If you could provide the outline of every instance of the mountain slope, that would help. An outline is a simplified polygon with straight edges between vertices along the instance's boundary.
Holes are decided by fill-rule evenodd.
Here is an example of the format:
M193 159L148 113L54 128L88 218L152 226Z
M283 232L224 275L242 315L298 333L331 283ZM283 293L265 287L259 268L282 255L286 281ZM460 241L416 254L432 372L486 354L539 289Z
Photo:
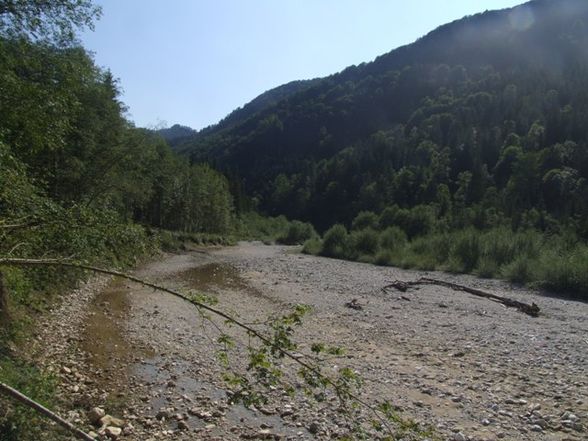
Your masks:
M563 219L584 211L585 207L580 201L587 177L585 116L588 112L588 2L581 0L537 0L512 9L482 13L442 26L413 44L395 50L367 64L352 67L282 97L275 104L250 113L230 124L220 124L180 145L196 161L205 160L242 178L245 190L258 198L266 211L311 220L321 228L337 221L349 222L359 210L381 210L392 203L407 207L436 203L440 193L448 192L451 204L475 208L484 202L505 215L520 218L527 210L536 209ZM570 191L570 204L556 203L554 194ZM520 176L526 168L531 176Z

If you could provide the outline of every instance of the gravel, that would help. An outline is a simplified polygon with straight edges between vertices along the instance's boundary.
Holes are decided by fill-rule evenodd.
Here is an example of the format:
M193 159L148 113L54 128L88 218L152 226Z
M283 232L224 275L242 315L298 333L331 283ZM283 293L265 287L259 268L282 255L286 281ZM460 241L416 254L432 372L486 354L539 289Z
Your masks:
M295 247L265 246L259 243L240 243L237 247L201 250L175 255L163 255L160 260L141 267L135 275L178 289L195 289L217 295L219 309L234 313L249 323L289 311L297 303L313 307L294 337L301 355L310 353L310 344L318 342L345 347L345 356L328 361L330 373L345 366L357 371L363 380L362 398L372 403L389 399L403 417L434 428L440 439L479 440L587 440L588 404L588 304L543 295L496 281L440 273L410 271L303 255ZM87 290L79 304L68 305L67 311L56 311L38 340L54 335L44 349L48 355L39 355L62 379L62 390L67 393L72 419L88 429L92 428L83 411L98 406L127 422L133 429L122 429L121 439L137 440L314 439L333 439L345 434L347 423L338 411L335 398L327 394L322 404L298 394L294 399L277 390L268 392L268 403L260 409L228 406L217 351L218 330L191 306L177 298L132 284L120 283L101 290ZM536 302L542 310L539 318L533 318L489 300L435 286L412 288L405 293L380 289L394 280L413 280L423 276L458 283L529 303ZM244 369L245 349L237 347L231 354L234 368ZM228 332L242 342L248 339L232 327ZM295 368L289 363L284 364L287 373ZM296 376L287 377L296 386ZM358 418L370 418L365 411ZM92 301L90 292L99 293Z

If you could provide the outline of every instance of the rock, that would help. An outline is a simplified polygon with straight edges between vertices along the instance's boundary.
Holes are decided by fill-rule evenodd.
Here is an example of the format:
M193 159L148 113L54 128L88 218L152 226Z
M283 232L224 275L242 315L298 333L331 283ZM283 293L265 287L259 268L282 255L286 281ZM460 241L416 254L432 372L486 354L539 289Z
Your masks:
M164 409L160 409L156 415L156 419L158 420L167 419L170 417L170 414L168 410Z
M88 418L91 423L95 425L99 424L101 418L102 418L106 415L105 410L99 407L93 407L88 413Z
M465 435L463 433L459 432L457 433L455 433L452 438L452 441L467 441L467 439Z
M320 427L318 423L314 422L313 422L309 425L308 430L311 434L316 434L320 431Z
M124 427L125 423L124 420L113 417L110 415L106 415L100 419L99 422L102 427L109 426L111 426L120 428Z
M122 429L118 427L117 427L110 426L106 427L105 432L106 436L112 439L116 439L121 435L122 431Z
M561 420L577 421L578 419L578 417L574 414L571 412L567 411L561 416Z
M178 422L178 429L181 430L188 430L189 428L188 424L183 420L182 420Z
M123 435L127 436L133 434L135 429L133 425L130 423L128 423L123 429Z
M536 424L532 425L531 425L529 429L530 430L533 432L541 432L543 431L542 427Z

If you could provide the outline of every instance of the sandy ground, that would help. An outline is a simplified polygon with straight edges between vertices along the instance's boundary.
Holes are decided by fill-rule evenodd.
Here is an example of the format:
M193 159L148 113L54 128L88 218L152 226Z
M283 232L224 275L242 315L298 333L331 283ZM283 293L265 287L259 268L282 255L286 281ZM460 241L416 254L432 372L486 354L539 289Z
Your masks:
M371 403L389 399L403 417L434 428L439 440L588 440L588 304L549 297L496 281L437 273L416 272L302 255L295 248L244 243L232 248L199 250L177 255L168 255L137 270L136 275L172 288L211 293L218 298L217 308L237 314L243 321L254 322L289 311L298 303L313 307L295 336L300 354L309 354L311 342L323 342L345 348L345 356L326 362L332 373L344 365L355 369L363 379L362 398ZM268 393L269 403L257 410L227 405L221 367L216 359L218 330L185 301L126 282L114 282L98 292L82 321L70 320L62 332L76 332L62 358L51 360L63 379L63 386L80 409L100 405L133 425L121 439L140 440L170 439L185 440L276 439L336 439L346 432L347 424L330 395L323 404L300 395L292 399L276 390ZM381 288L394 280L415 280L424 275L473 287L541 306L541 316L535 319L492 301L442 287L425 286L402 293ZM234 368L241 368L245 350L238 347L233 353ZM71 419L88 428L83 412L70 412ZM247 338L232 328L228 332L246 344ZM354 298L363 309L357 310L344 306ZM288 379L296 387L298 380L294 374ZM360 412L358 418L369 418L368 412ZM290 362L283 369L293 371Z

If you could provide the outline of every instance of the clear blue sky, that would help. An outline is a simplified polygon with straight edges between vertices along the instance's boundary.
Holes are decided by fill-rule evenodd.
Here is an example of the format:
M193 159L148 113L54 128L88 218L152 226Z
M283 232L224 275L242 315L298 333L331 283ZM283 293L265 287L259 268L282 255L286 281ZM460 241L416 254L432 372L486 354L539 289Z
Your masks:
M410 43L442 24L479 12L515 6L524 0L97 0L104 10L94 33L87 32L82 35L83 44L94 53L98 65L110 68L122 87L122 99L129 108L129 117L139 127L178 123L199 129L216 122L234 109L246 103L264 91L293 80L325 76L339 71L350 65L368 61L399 46Z

